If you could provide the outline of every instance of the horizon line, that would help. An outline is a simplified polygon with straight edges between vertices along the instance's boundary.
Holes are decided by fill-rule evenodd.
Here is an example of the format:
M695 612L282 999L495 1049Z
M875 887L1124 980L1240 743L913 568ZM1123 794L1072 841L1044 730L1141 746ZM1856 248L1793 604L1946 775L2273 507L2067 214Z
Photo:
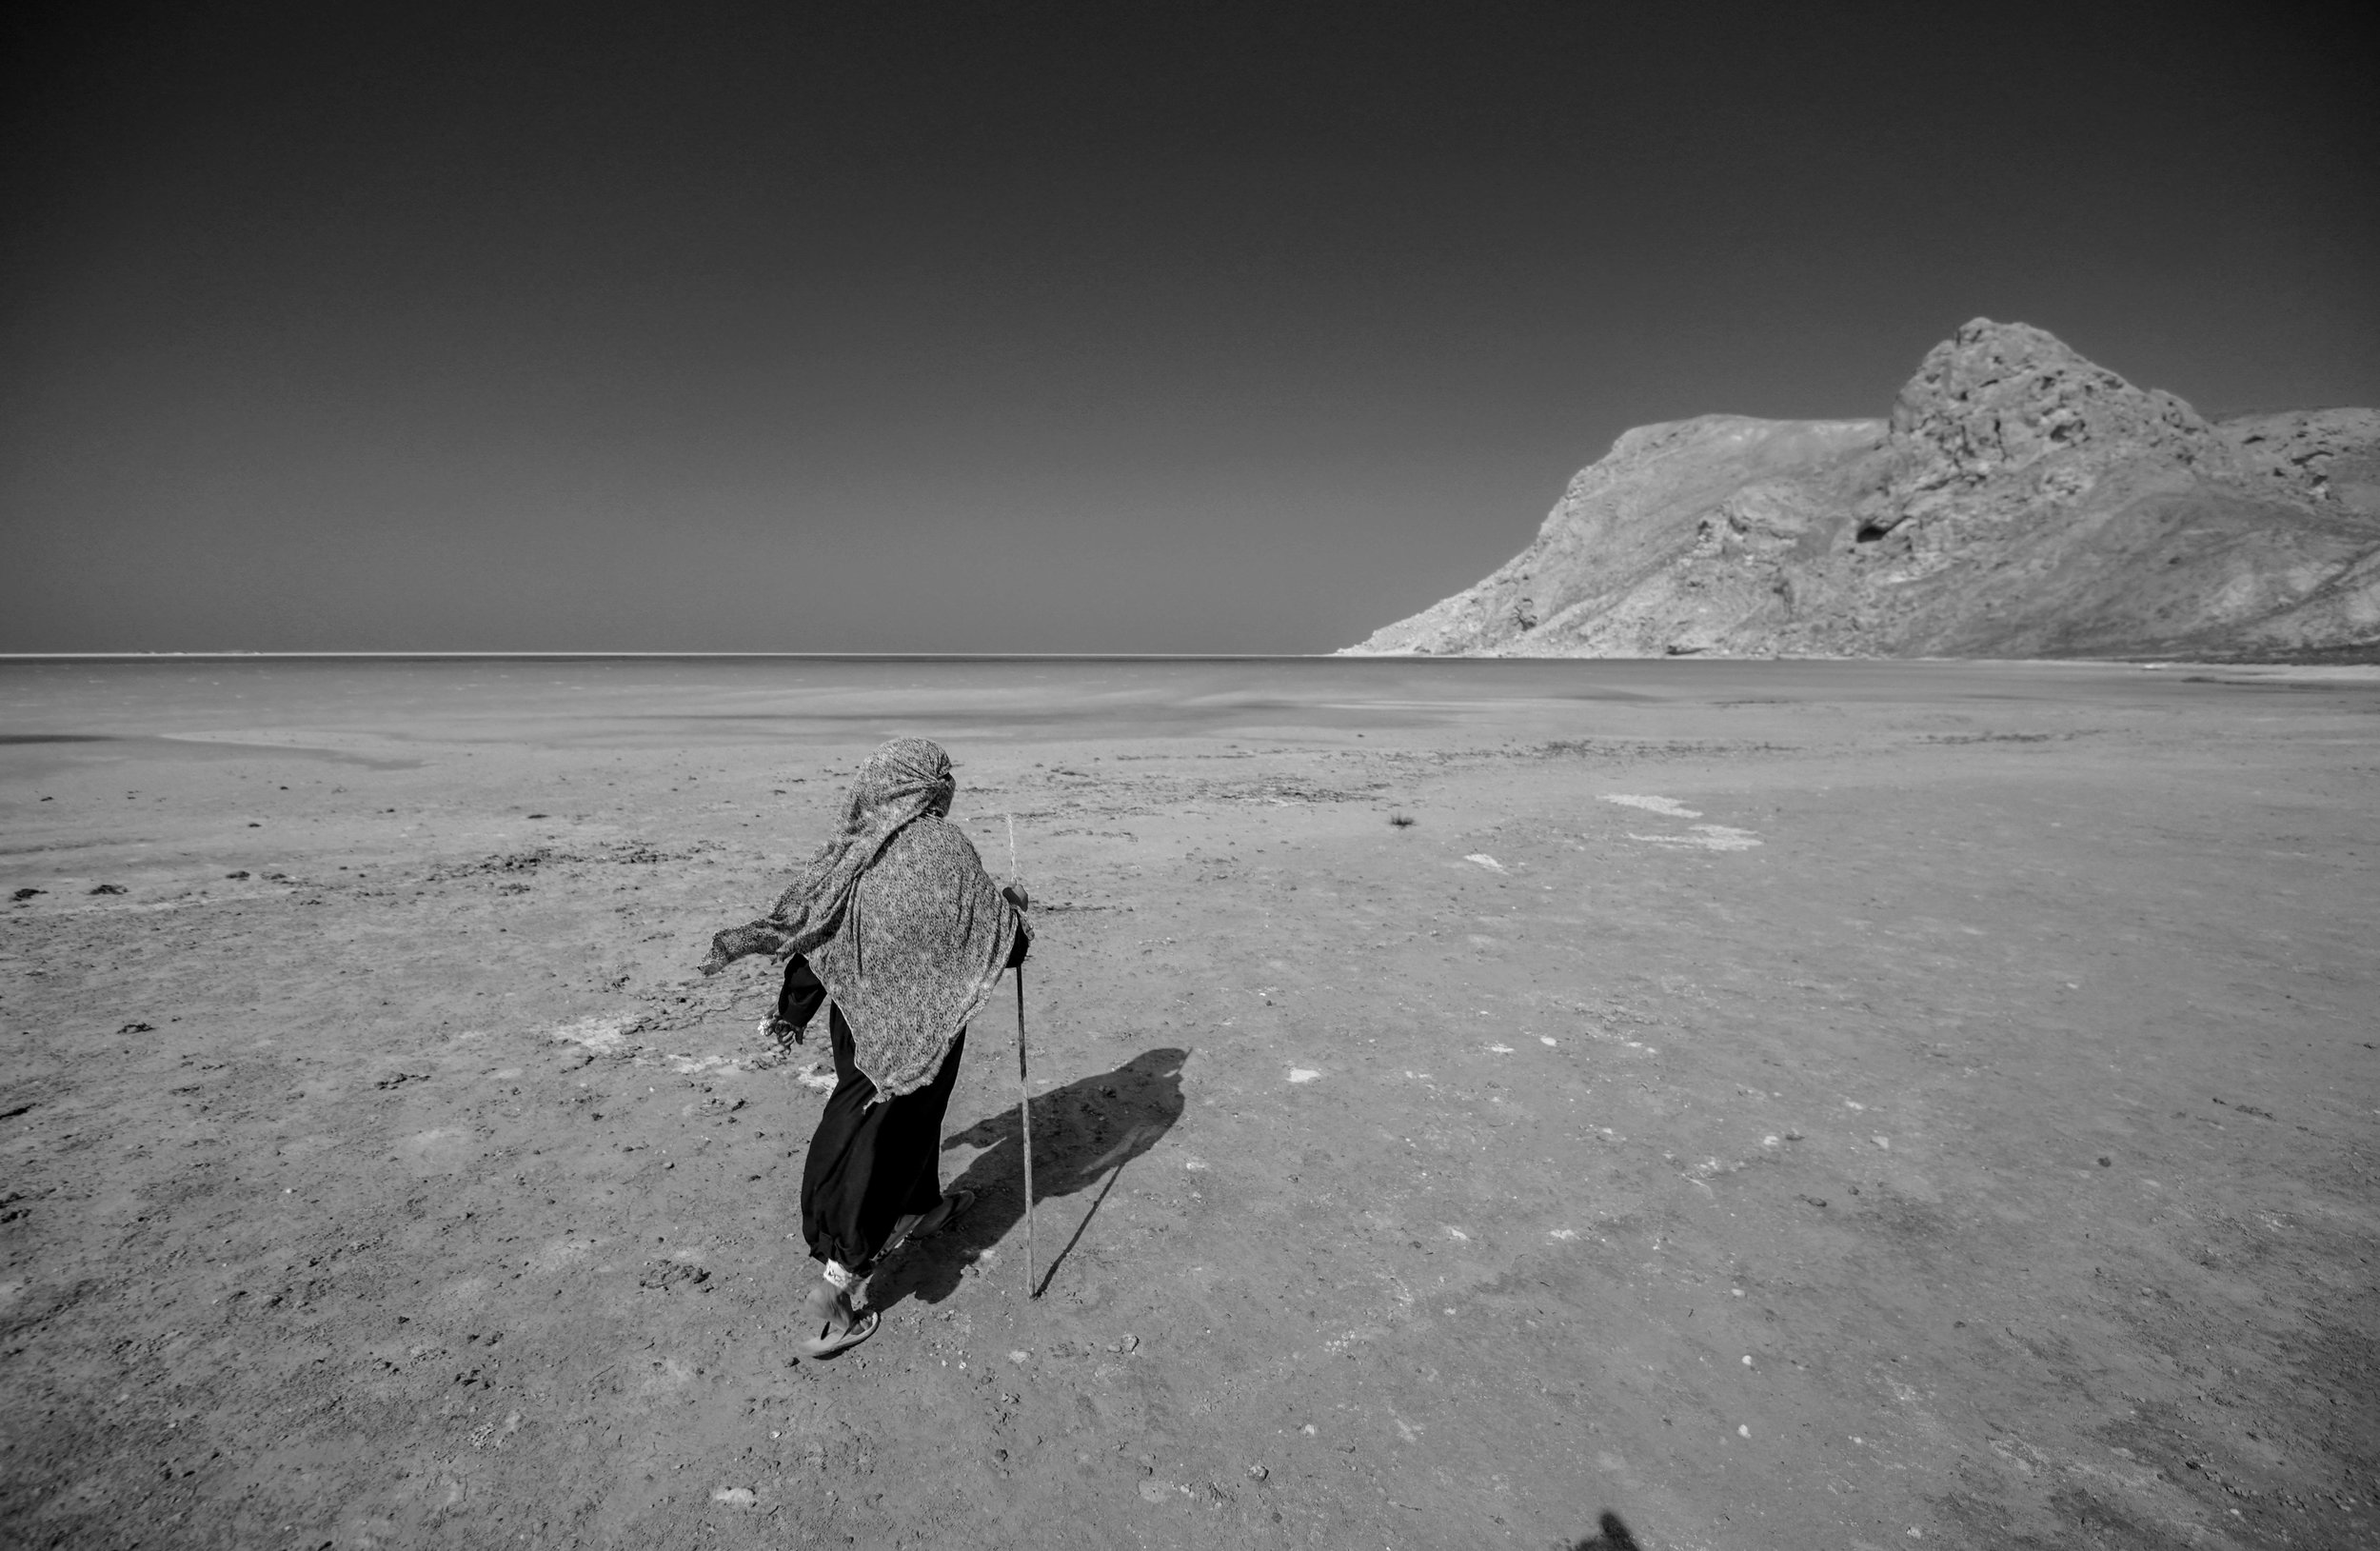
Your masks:
M1220 660L1329 659L1341 653L1244 652L1030 652L644 650L640 649L583 650L452 650L448 649L274 651L228 649L208 650L0 652L0 662L41 661L83 661L365 659L744 658L855 660L860 659ZM1365 655L1432 657L1427 653Z

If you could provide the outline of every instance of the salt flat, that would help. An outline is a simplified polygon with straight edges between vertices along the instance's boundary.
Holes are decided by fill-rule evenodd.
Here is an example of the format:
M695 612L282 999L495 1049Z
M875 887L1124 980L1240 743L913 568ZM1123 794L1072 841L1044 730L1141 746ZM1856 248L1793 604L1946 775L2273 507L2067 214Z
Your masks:
M2374 1135L2380 1113L2380 685L2370 672L2010 664L684 659L0 664L0 887L30 892L2 910L0 1519L38 1544L1547 1545L1613 1508L1653 1546L2370 1544L2380 1452ZM770 988L760 969L693 977L711 931L758 913L830 823L858 755L896 730L939 738L962 765L957 815L1004 875L1010 817L1041 933L1029 971L1041 1301L1024 1301L1009 1004L972 1031L943 1171L985 1197L961 1227L878 1274L883 1330L837 1363L789 1362L801 1158L821 1095L753 1035Z

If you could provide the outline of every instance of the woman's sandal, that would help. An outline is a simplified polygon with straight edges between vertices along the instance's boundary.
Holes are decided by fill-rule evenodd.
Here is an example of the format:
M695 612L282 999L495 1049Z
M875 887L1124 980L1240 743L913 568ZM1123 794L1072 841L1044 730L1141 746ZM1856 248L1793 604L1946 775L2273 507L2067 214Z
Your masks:
M882 1316L874 1309L855 1315L844 1293L825 1286L806 1299L803 1311L805 1324L818 1332L800 1341L796 1348L801 1355L815 1360L829 1359L867 1340L876 1331Z

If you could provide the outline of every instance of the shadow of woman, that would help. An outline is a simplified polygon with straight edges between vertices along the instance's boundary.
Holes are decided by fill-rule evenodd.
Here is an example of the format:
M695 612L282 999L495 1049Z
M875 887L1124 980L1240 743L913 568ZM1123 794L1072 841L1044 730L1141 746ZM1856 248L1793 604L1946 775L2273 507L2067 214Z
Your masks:
M1122 1170L1170 1130L1184 1107L1180 1079L1188 1051L1160 1046L1110 1070L1031 1098L1035 1203L1078 1194L1097 1183L1099 1191L1080 1219L1061 1224L1070 1237L1056 1240L1061 1225L1044 1218L1038 1224L1041 1237L1038 1294L1082 1236ZM978 1199L968 1213L944 1232L905 1249L871 1280L869 1305L888 1310L909 1296L936 1304L955 1291L968 1264L1010 1234L1023 1215L1022 1163L1018 1111L1010 1106L944 1140L944 1149L962 1145L985 1148L944 1191L974 1190Z

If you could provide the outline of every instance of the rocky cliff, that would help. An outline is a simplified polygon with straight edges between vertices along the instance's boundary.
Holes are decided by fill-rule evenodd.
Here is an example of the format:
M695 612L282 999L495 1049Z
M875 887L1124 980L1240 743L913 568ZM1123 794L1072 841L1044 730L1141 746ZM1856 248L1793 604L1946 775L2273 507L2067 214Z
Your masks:
M2136 388L2034 328L1977 320L1931 351L1882 421L1768 421L1722 415L1632 429L1573 481L1527 549L1473 587L1379 631L1348 652L1537 656L1758 655L1957 656L2205 655L2311 650L2380 642L2380 410L2334 409L2262 414L2210 424L2172 393Z

